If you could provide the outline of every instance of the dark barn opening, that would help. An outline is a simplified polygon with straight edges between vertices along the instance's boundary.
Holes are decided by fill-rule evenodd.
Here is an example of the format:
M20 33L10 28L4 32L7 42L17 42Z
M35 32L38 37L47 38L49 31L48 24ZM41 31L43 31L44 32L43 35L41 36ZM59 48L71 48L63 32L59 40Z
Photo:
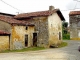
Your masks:
M28 44L28 35L25 35L25 45L27 48Z
M37 33L33 33L33 46L37 46Z

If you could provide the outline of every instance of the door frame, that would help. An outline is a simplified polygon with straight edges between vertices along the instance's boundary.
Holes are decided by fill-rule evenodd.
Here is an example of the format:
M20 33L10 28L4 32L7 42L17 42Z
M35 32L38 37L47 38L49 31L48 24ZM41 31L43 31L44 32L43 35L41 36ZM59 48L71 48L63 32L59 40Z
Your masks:
M28 47L28 34L25 34L25 41L24 44L25 42L25 47ZM26 43L26 35L27 37L27 46Z
M33 46L37 46L37 33L34 32L33 35Z
M59 32L59 40L61 40L61 32Z

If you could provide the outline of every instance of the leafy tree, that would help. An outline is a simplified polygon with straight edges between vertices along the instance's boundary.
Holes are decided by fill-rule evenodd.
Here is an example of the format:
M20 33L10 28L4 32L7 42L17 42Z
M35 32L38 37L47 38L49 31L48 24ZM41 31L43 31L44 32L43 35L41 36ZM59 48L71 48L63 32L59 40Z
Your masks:
M63 40L69 40L70 38L70 34L68 32L68 28L67 30L68 26L68 22L63 22L62 25L62 32Z
M62 23L63 27L63 33L66 34L67 34L67 32L68 22L64 22Z

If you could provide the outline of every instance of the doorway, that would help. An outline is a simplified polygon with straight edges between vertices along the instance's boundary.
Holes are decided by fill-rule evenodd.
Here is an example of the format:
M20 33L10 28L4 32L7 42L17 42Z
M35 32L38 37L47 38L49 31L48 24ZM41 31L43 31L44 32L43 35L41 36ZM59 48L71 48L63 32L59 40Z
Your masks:
M29 46L28 45L28 35L25 35L25 47Z
M33 46L37 46L37 33L33 33Z

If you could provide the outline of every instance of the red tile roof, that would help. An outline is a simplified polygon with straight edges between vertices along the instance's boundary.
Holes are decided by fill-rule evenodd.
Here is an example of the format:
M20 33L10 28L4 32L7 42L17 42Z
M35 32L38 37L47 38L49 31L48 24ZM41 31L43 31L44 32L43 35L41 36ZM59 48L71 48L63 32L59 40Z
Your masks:
M16 15L14 18L23 18L35 16L35 17L38 16L48 16L59 10L60 9L55 9L51 11L48 11L50 10L44 11L34 12L28 13L24 13Z
M80 11L72 11L68 14L71 15L80 15Z
M0 20L11 24L15 24L26 25L30 25L30 23L28 23L25 21L23 21L17 20L11 17L11 18L7 16L1 15L0 16Z
M0 30L0 34L11 34L8 32L6 32L2 30Z

